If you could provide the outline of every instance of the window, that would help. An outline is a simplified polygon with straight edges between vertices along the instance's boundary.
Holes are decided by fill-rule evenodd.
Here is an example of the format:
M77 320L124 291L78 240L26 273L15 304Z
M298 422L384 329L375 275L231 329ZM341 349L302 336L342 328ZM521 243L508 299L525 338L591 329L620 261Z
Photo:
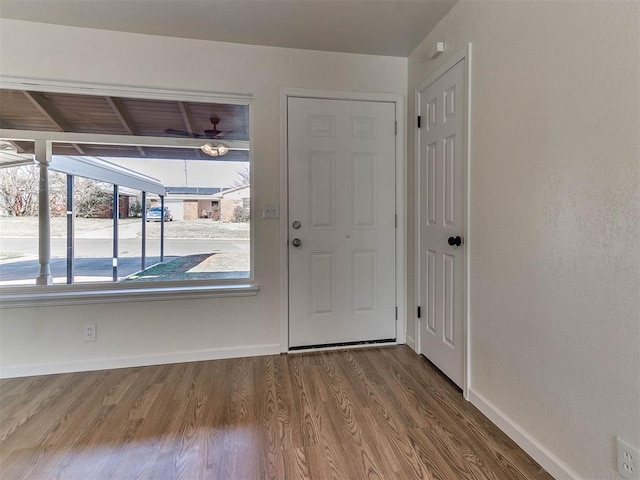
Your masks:
M251 282L251 254L249 100L245 99L233 103L169 100L37 92L5 89L0 91L0 220L0 286L55 285L100 284L117 284L119 289L168 285L216 285ZM48 201L45 210L37 203L45 197ZM44 180L48 192L37 194Z

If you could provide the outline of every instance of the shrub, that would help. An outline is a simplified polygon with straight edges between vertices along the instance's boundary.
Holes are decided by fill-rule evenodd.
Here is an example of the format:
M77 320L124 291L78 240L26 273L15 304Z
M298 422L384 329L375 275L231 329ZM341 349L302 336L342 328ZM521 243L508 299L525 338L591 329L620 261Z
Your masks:
M233 223L248 223L250 220L250 210L242 205L239 205L235 207L233 214Z

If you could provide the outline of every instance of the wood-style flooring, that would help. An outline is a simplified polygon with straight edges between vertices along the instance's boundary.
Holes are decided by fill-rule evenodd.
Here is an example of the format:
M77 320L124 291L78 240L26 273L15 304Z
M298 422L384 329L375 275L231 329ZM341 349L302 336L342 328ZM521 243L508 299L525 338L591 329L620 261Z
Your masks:
M434 366L405 346L301 354L268 356L0 380L0 476L3 480L26 479L187 479L234 479L243 480L276 479L352 480L367 479L508 480L553 478L462 397L461 393Z

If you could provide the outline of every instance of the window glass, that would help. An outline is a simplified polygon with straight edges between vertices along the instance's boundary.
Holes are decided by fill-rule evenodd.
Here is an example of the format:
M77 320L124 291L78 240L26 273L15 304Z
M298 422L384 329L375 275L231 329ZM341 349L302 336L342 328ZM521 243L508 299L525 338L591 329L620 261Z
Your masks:
M38 252L38 185L39 179L38 170L33 159L33 143L0 140L0 285L12 284L16 285L32 283L38 274L37 256ZM54 208L64 202L58 179L54 178L51 184L55 186L51 197ZM65 232L57 224L52 227L52 235L61 235Z
M0 123L4 131L14 134L0 143L0 285L35 285L43 260L50 268L53 282L70 284L112 282L135 285L142 282L221 281L251 278L250 223L249 105L229 104L0 89ZM36 137L51 146L47 188L50 215L45 218L38 217L38 206L41 169L34 159ZM50 244L50 259L42 257L39 247ZM40 232L49 232L48 238L40 238Z

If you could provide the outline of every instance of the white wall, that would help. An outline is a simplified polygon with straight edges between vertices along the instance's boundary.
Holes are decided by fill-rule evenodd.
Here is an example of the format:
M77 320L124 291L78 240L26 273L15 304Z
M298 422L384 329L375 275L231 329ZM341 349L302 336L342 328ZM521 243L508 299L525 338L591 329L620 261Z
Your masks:
M616 2L460 2L409 57L409 120L414 121L413 90L454 52L473 42L471 201L471 310L472 388L586 480L620 479L615 470L614 435L640 446L640 159L640 4ZM436 41L445 41L447 52L433 61L426 54ZM410 127L408 178L413 178L413 131ZM410 295L407 311L414 311L415 303ZM410 182L409 199L415 194ZM408 219L414 219L411 203ZM415 251L411 240L407 252ZM407 237L413 238L413 223ZM416 264L411 255L408 266Z
M110 84L249 94L254 98L254 132L253 141L255 178L261 179L252 190L259 212L265 203L277 203L280 197L279 184L279 87L290 87L353 91L407 93L407 59L262 47L140 35L6 20L0 22L0 71L1 75ZM65 367L81 369L95 366L95 360L199 352L241 346L268 346L253 351L279 351L280 332L279 247L278 221L261 219L259 214L255 226L255 278L261 289L256 297L241 298L0 310L0 363L3 368L69 362ZM98 342L82 343L81 325L89 319L98 323Z

